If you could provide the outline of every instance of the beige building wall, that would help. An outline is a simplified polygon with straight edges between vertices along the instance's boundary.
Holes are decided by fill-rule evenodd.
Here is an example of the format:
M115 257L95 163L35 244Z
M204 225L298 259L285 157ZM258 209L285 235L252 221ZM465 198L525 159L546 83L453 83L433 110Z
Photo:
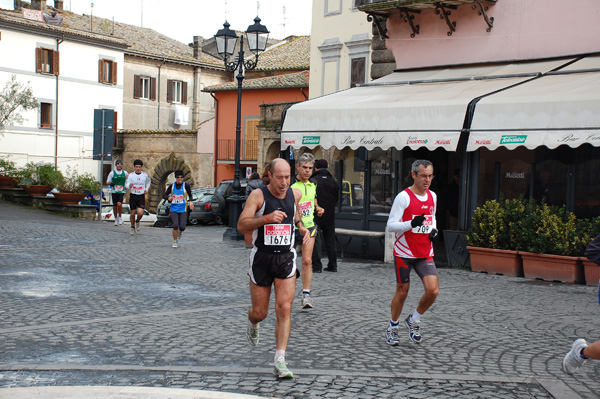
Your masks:
M367 15L355 8L356 0L313 0L312 15L310 66L310 98L318 97L351 87L352 76L351 71L353 67L360 69L361 61L364 66L361 74L354 74L355 81L358 75L362 75L365 82L370 80L370 66L371 62L370 47L372 36L371 23L367 21Z

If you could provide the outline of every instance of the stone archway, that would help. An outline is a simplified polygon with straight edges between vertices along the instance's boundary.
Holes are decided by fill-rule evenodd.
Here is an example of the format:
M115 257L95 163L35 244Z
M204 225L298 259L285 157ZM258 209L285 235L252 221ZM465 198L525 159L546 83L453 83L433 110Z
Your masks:
M165 191L165 185L167 177L176 170L182 170L184 174L184 181L192 187L194 184L194 180L191 174L191 170L184 160L175 156L175 153L171 153L168 157L163 159L158 162L151 177L151 186L149 192L149 200L148 209L151 210L156 211L159 203L160 202Z

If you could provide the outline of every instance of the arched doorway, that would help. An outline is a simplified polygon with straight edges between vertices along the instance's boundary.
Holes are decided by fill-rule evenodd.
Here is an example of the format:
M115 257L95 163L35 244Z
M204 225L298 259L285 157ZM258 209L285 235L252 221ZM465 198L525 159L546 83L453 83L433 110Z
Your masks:
M174 153L170 153L169 157L163 159L158 162L151 177L151 183L148 209L155 211L165 191L165 184L169 175L177 170L182 170L184 174L184 181L192 187L194 184L194 180L191 174L191 170L184 160L176 157Z

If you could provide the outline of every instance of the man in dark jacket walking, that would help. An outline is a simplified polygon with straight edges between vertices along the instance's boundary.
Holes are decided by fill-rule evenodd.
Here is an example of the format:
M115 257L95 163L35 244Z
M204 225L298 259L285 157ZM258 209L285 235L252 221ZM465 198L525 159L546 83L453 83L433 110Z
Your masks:
M319 273L324 269L321 260L322 247L325 245L328 259L328 265L324 270L336 273L337 269L336 241L335 234L335 221L334 216L339 194L339 186L336 180L332 176L328 169L328 162L324 159L320 159L315 162L315 171L312 177L317 183L316 191L319 204L325 211L322 216L315 215L315 221L318 227L317 235L312 258L312 262L313 272Z

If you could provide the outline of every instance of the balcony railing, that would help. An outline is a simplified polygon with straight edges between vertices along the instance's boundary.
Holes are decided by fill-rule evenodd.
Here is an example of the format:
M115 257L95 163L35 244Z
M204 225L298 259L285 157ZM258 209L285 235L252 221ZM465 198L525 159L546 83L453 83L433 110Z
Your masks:
M235 160L235 140L231 139L219 139L217 143L217 160ZM258 140L246 140L241 143L241 159L248 160L257 160L258 150Z

